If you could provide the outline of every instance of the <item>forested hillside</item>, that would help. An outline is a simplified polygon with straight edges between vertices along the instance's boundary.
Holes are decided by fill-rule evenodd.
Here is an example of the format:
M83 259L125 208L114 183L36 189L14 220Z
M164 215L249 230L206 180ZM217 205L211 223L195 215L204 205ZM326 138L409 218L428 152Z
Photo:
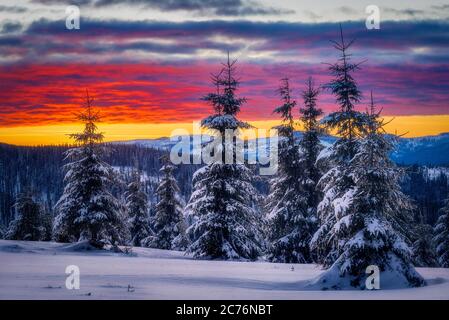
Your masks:
M14 205L17 196L21 191L30 190L45 205L45 209L52 212L54 206L62 194L64 174L63 165L66 163L64 159L64 152L68 150L69 146L58 146L24 147L0 144L0 220L2 225L7 225L14 215ZM150 197L154 199L154 189L159 179L161 163L160 158L167 152L154 149L130 145L112 145L110 153L105 155L105 160L109 163L120 173L124 181L116 186L116 189L123 189L130 177L132 168L136 166L142 171L144 186ZM175 176L179 183L182 196L187 199L191 192L191 181L192 175L199 167L195 165L180 165L175 172Z
M19 192L28 188L36 194L45 205L46 209L50 212L62 193L64 173L62 169L64 162L64 153L68 148L68 146L23 147L0 144L0 218L1 224L6 225L11 221L14 213L13 205ZM414 165L406 167L406 176L401 183L404 192L414 199L427 223L434 224L437 218L438 210L442 205L443 201L449 190L448 186L449 168L442 167L438 168L430 168ZM160 158L166 151L133 144L113 144L111 153L106 156L106 160L119 170L125 178L131 174L130 170L137 162L139 169L147 176L143 178L147 193L154 199L154 189L160 175L159 170L161 166ZM181 165L175 172L175 176L179 184L183 198L188 199L191 192L191 179L194 172L198 169L198 165ZM255 183L256 188L264 195L268 192L268 180L259 177Z

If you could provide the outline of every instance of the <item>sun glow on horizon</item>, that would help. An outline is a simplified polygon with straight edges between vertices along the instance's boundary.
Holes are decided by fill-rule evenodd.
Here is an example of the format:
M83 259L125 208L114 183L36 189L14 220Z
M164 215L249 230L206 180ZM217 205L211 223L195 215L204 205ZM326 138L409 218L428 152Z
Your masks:
M54 145L71 144L71 140L68 134L82 131L83 124L73 123L71 124L65 124L38 126L28 126L8 127L0 128L0 143L4 143L25 146ZM175 129L182 129L192 133L193 127L192 121L184 123L99 123L99 130L104 133L106 142L145 139L154 139L164 137L170 137ZM412 116L399 116L395 117L389 116L383 117L387 122L394 118L391 122L386 125L386 129L388 133L403 135L406 137L414 137L436 135L449 131L449 115L416 115ZM268 129L279 124L279 120L257 120L255 121L247 121L253 126L260 129ZM300 125L297 130L301 130Z

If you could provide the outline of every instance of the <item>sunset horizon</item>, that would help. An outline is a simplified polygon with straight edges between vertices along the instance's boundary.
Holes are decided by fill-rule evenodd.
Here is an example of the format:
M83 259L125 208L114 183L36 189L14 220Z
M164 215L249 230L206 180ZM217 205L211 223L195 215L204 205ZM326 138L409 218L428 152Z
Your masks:
M0 143L22 146L36 146L65 145L74 143L69 134L80 131L83 127L83 123L69 123L35 126L21 126L4 128L0 127ZM175 131L180 129L185 130L191 135L193 131L193 122L199 122L199 120L191 122L175 123L108 123L100 122L98 125L99 129L105 136L104 142L114 142L151 139L170 138ZM422 116L411 115L407 116L388 116L384 117L385 121L389 123L385 127L387 133L397 135L406 138L414 138L441 135L439 134L449 133L449 115L434 115ZM268 130L282 123L278 120L247 120L254 128ZM304 129L299 125L295 125L298 132ZM328 134L334 134L332 131Z
M449 61L447 46L448 14L445 6L436 2L428 5L417 2L413 11L403 5L380 1L380 28L370 30L364 25L367 14L363 5L353 2L312 4L306 8L293 1L287 1L281 5L269 0L260 1L253 9L243 1L231 1L227 7L206 1L200 6L192 4L162 4L152 1L142 1L126 7L112 1L80 1L80 28L67 29L66 4L45 0L23 0L1 7L0 64L0 142L22 145L34 145L67 143L69 130L77 127L75 116L83 107L83 96L88 89L94 99L93 106L101 112L106 141L168 137L172 130L203 118L212 110L201 98L210 90L210 75L218 69L228 53L237 61L237 73L240 81L239 94L248 100L239 113L243 120L256 122L258 127L267 128L280 120L271 112L279 103L277 91L280 79L287 77L291 82L293 97L301 107L301 93L309 76L313 77L317 86L325 86L331 78L327 67L336 60L332 42L340 37L340 24L347 42L356 39L351 48L351 61L361 64L356 77L363 95L355 109L364 111L369 103L369 92L373 92L375 101L386 118L397 117L387 128L389 133L398 133L408 137L418 137L449 132L449 101L446 96L449 89ZM327 114L337 110L337 103L329 91L322 89L317 104Z

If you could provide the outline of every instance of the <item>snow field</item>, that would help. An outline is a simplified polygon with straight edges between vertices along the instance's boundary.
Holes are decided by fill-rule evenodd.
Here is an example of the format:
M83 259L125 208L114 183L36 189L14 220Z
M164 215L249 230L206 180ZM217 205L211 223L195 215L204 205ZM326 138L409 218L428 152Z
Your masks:
M358 290L324 291L307 288L311 281L323 272L317 265L282 264L262 262L217 261L195 260L181 252L142 248L133 248L133 256L105 251L79 251L77 245L48 242L33 242L0 240L0 299L177 299L181 300L200 299L391 299L449 299L449 269L435 268L418 268L417 270L426 280L428 285L424 287L393 290L365 291ZM77 265L80 269L80 290L68 290L65 286L66 277L65 268L69 265Z

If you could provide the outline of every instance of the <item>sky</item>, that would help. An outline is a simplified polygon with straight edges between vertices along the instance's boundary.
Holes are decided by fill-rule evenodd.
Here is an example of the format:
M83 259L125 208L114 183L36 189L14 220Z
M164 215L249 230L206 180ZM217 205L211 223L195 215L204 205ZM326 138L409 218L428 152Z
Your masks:
M1 0L0 5L0 142L26 145L68 143L67 133L80 130L74 116L82 107L86 88L94 99L94 106L100 110L103 120L100 126L109 141L169 136L173 129L186 127L209 114L212 109L200 99L211 90L210 74L218 70L228 51L233 59L237 59L237 73L241 83L239 94L248 99L239 116L261 128L267 128L277 122L272 110L281 103L276 92L280 78L289 77L295 96L301 106L301 93L310 75L318 86L330 81L327 63L336 62L338 54L330 42L339 38L339 22L347 40L356 39L350 50L354 62L363 62L355 77L365 95L357 109L365 111L371 89L383 115L395 118L386 129L412 137L449 132L449 0L403 1L371 1L227 0L57 0ZM368 30L365 25L367 6L373 4L380 8L380 30ZM80 29L66 29L66 7L71 4L77 5L80 11ZM334 96L323 90L318 104L327 114L337 109Z

